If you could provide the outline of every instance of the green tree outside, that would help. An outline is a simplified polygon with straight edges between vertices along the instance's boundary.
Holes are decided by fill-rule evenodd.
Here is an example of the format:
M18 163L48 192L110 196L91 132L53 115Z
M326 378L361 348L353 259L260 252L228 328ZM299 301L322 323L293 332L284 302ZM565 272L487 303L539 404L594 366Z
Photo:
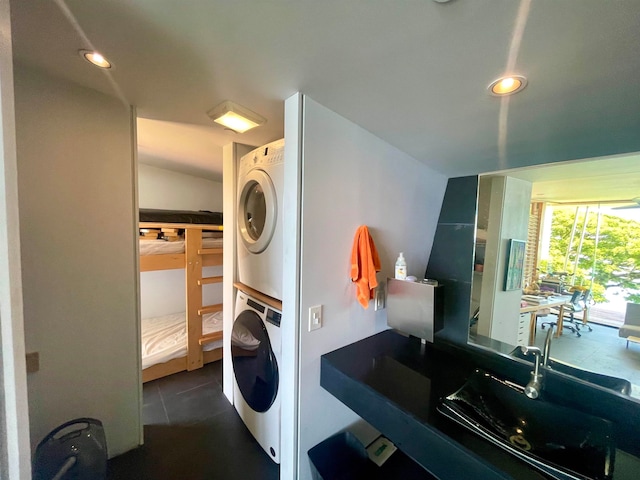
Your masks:
M592 209L588 216L588 220L573 284L589 287L593 276L592 296L597 303L605 302L604 292L607 288L616 287L622 288L627 301L638 303L640 299L640 222L624 219L614 215L602 214L596 252L596 235L598 216ZM575 207L555 207L553 211L549 256L549 260L540 263L541 272L562 272L576 212ZM579 241L585 219L585 208L579 210L576 232L566 270L569 282L573 273Z

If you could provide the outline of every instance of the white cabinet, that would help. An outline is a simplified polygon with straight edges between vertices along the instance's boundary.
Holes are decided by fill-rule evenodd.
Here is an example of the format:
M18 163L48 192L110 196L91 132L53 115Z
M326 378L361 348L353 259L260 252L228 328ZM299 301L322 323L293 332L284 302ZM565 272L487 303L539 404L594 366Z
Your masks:
M530 318L531 318L530 313L524 313L519 315L519 322L517 334L517 341L516 345L519 346L528 345L529 328Z

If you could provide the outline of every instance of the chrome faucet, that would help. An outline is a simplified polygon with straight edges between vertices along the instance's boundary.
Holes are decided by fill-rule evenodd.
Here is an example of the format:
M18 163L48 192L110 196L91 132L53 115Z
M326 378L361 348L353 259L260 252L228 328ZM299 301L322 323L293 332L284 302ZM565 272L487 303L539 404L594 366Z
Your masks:
M548 367L549 357L550 359L550 354L551 342L553 334L554 324L551 324L548 331L545 339L543 352L542 357L542 363L544 367Z
M538 398L542 389L542 384L543 376L540 372L540 365L542 362L542 352L538 347L530 346L521 346L521 350L525 355L530 354L534 354L534 371L531 372L531 379L525 387L525 392L526 396L532 399Z

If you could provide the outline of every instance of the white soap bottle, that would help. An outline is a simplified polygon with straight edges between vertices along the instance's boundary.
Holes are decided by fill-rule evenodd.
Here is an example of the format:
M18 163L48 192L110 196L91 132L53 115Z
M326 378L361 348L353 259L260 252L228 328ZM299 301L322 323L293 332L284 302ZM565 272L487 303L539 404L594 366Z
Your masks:
M405 280L407 276L407 268L405 259L401 251L395 263L395 279Z

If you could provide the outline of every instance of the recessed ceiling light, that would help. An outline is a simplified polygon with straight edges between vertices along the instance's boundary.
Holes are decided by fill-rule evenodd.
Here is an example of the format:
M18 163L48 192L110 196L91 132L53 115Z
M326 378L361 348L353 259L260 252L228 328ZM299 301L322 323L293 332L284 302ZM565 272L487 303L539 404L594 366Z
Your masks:
M498 79L491 83L488 88L491 94L495 96L502 96L514 94L524 89L527 84L527 79L522 76L506 76Z
M99 53L95 51L85 50L80 50L79 53L84 59L96 66L100 68L107 69L112 68L112 64L103 56Z
M253 128L257 127L266 123L266 119L252 111L231 101L225 101L220 104L209 111L206 114L216 122L237 133L243 133Z

